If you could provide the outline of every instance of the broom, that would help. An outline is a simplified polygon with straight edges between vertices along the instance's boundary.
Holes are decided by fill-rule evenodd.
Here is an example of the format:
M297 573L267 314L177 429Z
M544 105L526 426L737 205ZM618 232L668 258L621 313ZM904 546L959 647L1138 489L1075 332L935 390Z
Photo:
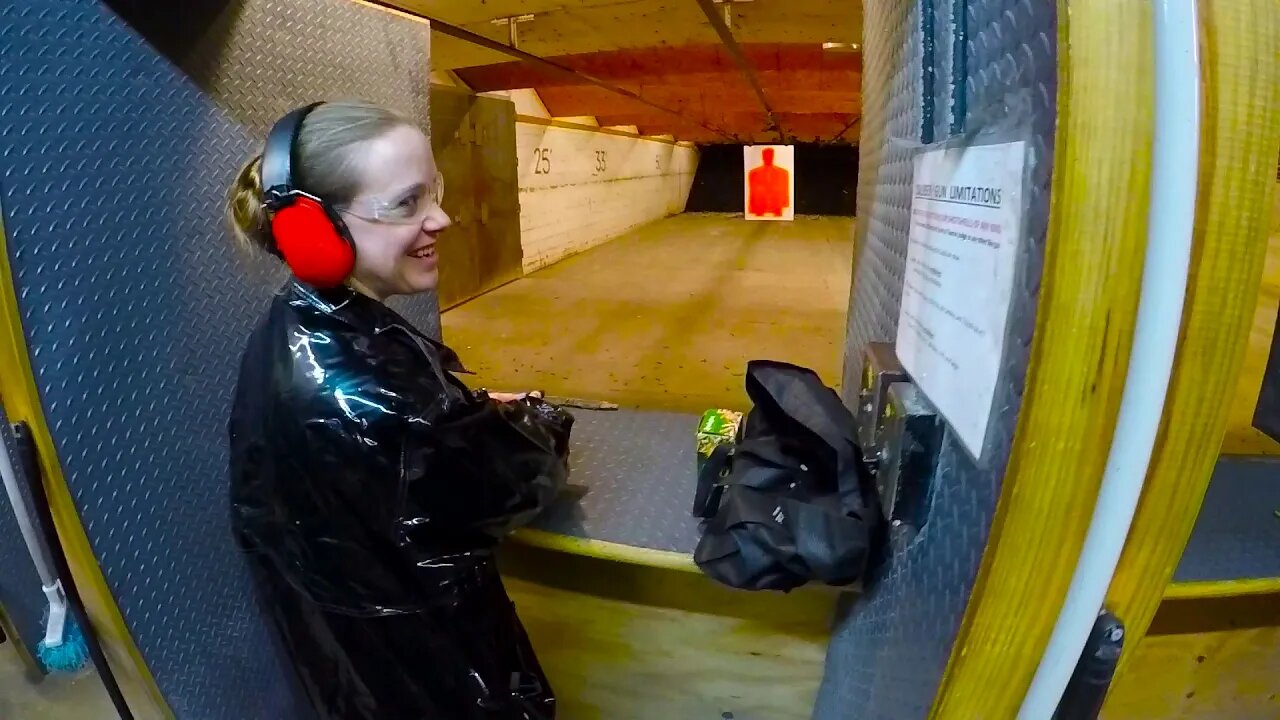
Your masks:
M128 705L118 681L106 657L103 646L94 632L70 568L69 562L58 537L48 495L45 489L35 442L30 429L24 422L13 425L14 438L21 455L22 465L35 506L39 524L44 532L45 546L52 556L53 566L66 581L65 603L76 616L83 631L81 635L87 648L89 657L121 720L134 720L134 716Z
M90 658L84 634L73 617L68 617L67 597L61 583L56 576L32 521L32 516L19 487L14 465L5 444L0 439L0 471L6 491L33 563L37 569L47 601L45 616L45 636L37 646L36 656L47 673L74 673L86 667Z

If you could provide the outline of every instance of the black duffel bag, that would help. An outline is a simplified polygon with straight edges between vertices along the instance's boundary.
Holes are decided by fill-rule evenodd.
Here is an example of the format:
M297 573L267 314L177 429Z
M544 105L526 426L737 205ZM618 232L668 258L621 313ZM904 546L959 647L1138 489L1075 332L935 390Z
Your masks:
M834 390L824 385L813 370L774 361L750 361L745 386L754 406L743 421L734 443L717 448L699 475L693 514L706 519L694 558L703 573L728 586L754 590L789 590L813 580L839 587L859 580L867 566L873 534L880 520L872 478L862 464L852 416Z

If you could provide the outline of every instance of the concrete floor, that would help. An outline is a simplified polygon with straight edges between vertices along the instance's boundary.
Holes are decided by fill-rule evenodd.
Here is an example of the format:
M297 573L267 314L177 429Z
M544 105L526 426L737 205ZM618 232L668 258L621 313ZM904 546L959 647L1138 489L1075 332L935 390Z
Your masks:
M0 643L0 720L114 720L118 717L105 690L92 669L87 669L73 676L50 676L35 682L30 671L12 642Z
M688 214L653 223L447 312L443 318L445 340L476 375L468 384L504 391L542 390L553 395L614 402L629 408L697 412L712 407L749 408L742 381L748 359L780 359L815 369L834 388L840 381L853 252L853 218L803 217L791 222L748 222L731 215Z

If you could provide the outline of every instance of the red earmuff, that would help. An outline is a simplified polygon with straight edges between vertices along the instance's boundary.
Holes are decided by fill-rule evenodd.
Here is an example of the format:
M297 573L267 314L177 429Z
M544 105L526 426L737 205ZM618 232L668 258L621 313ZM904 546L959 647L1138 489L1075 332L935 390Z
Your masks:
M318 288L330 288L342 284L353 271L355 263L355 246L341 217L321 200L296 188L292 174L293 156L298 135L306 115L323 103L314 103L290 112L276 122L268 134L262 158L261 172L264 189L263 205L271 214L271 227L276 253L287 265L298 280Z
M303 282L319 288L334 287L343 283L352 272L355 262L354 246L345 234L339 220L333 217L321 203L308 197L295 197L289 205L277 211L272 218L272 231L279 254L297 278Z

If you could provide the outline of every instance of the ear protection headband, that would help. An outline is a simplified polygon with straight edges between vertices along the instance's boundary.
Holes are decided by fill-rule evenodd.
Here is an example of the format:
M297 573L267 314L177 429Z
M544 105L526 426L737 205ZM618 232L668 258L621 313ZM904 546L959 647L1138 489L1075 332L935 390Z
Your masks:
M271 214L271 229L276 253L300 281L319 288L334 287L344 282L354 268L356 252L349 230L336 210L324 201L295 187L292 170L297 138L305 117L321 103L315 103L292 111L277 121L267 136L260 170L264 189L263 205Z

